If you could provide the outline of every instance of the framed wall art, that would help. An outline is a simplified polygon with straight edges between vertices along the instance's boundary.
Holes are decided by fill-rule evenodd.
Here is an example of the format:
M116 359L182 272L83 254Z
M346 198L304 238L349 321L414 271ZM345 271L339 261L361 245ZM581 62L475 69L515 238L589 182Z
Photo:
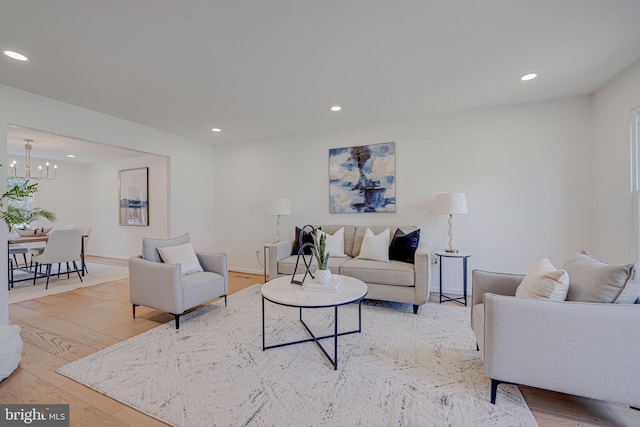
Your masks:
M147 167L119 171L119 224L122 226L149 226L148 184L148 167Z
M395 142L340 148L333 148L329 150L329 181L330 213L336 213L395 212L396 212L395 159Z

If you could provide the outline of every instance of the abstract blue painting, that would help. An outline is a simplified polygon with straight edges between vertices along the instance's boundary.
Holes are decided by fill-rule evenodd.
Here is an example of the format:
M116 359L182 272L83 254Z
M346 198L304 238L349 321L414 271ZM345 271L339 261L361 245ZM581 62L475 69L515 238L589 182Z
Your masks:
M395 165L395 142L340 148L329 149L330 213L396 212Z

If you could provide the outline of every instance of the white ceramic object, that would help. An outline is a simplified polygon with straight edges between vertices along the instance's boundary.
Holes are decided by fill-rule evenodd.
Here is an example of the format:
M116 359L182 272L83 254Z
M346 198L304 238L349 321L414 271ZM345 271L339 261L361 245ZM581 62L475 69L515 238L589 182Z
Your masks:
M316 282L322 284L327 284L331 282L331 271L328 269L324 270L318 270L315 272L316 276Z
M26 229L14 229L15 232L22 237L32 237L43 236L49 233L52 229L52 227L47 227L49 228Z

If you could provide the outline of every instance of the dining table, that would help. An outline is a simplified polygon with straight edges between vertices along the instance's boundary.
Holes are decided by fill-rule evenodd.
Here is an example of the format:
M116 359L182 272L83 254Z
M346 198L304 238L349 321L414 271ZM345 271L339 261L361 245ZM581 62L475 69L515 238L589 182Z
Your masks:
M32 236L25 237L13 234L9 234L7 239L8 245L29 243L46 242L50 239L48 235ZM81 262L82 276L84 276L86 271L85 260L85 239L89 235L82 235L81 242Z

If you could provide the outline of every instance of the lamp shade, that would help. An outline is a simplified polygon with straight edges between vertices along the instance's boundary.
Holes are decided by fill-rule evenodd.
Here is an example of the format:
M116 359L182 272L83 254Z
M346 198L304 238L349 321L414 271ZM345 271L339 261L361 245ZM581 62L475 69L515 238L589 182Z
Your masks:
M283 215L291 215L291 207L289 199L285 198L279 198L274 200L269 204L268 209L268 215L272 215L276 216Z
M435 199L435 213L444 215L457 214L468 214L465 193L442 193L440 194L436 194Z

